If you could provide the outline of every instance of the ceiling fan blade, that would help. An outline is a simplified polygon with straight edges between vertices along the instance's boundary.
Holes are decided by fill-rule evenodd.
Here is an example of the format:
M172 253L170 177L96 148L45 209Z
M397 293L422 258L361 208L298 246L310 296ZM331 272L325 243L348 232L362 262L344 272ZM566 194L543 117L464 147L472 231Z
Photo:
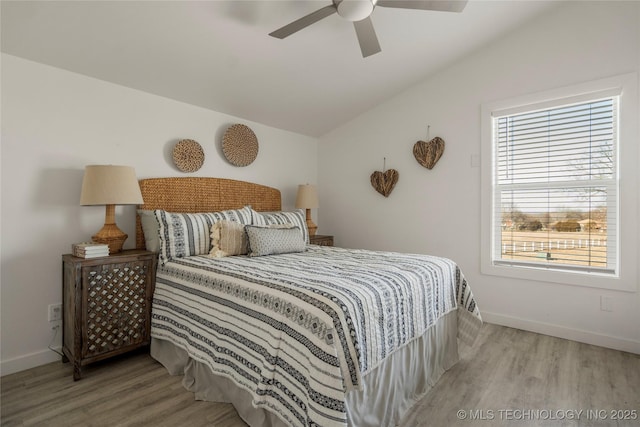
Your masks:
M287 37L294 33L303 29L319 21L324 18L329 16L337 12L337 8L333 3L301 18L272 32L269 35L273 37L282 39Z
M354 22L354 26L357 36L363 57L367 57L381 51L381 49L373 26L370 16L362 20Z
M427 10L453 12L461 12L465 7L468 1L469 0L378 0L375 6L394 8L414 9Z

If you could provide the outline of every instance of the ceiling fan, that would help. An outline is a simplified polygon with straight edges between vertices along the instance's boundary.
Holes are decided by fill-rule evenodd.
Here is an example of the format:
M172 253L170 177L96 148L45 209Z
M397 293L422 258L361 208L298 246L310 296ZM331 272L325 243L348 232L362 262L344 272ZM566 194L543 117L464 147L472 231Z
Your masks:
M344 18L353 22L363 57L367 57L381 51L380 46L370 16L376 6L382 7L457 12L461 12L469 0L332 0L332 4L324 7L282 27L268 34L276 38L283 39L335 13Z

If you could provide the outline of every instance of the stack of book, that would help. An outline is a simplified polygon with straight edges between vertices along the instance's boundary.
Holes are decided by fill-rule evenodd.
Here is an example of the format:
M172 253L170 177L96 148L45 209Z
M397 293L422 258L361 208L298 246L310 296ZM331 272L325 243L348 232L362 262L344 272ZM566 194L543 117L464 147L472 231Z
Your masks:
M82 243L77 243L72 245L72 252L74 256L82 258L92 258L108 256L109 254L109 248L107 244L103 244L94 242L84 242Z

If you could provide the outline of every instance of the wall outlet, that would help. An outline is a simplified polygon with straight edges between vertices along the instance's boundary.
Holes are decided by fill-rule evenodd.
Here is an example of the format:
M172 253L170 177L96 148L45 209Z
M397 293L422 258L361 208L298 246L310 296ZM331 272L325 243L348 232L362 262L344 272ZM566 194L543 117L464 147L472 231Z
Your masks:
M48 307L48 321L51 322L60 321L62 318L62 304L50 304Z
M601 311L610 312L614 311L613 310L611 297L601 296L601 300L600 303L601 307Z
M472 168L476 168L480 167L480 156L477 154L472 154L470 158L470 164Z

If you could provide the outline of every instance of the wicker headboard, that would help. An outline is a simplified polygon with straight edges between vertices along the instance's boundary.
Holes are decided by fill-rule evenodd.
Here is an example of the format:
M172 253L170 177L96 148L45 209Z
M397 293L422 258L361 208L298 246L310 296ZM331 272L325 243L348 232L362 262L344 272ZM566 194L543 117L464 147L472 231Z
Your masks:
M139 180L140 187L144 202L139 208L152 210L161 209L171 212L184 212L188 213L205 212L212 212L230 209L238 209L250 204L257 211L281 211L281 192L274 188L248 182L221 178L197 177L173 177L171 178L156 178ZM145 241L141 226L140 217L136 214L136 249L145 249Z

